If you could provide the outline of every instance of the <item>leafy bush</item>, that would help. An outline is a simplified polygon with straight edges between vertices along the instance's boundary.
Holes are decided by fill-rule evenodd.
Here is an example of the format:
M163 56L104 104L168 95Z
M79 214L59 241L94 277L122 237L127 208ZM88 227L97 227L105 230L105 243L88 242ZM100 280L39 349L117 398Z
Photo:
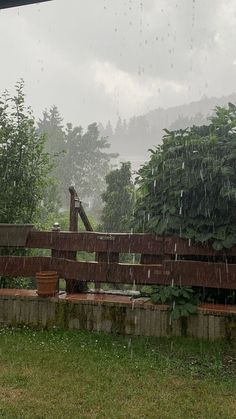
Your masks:
M150 298L153 303L158 304L169 304L171 311L171 316L174 321L180 318L190 316L188 315L196 313L197 309L198 298L194 294L194 290L190 287L181 287L169 285L170 286L146 286L141 289L141 296L146 296Z
M163 139L163 143L154 150L150 150L151 154L150 161L140 169L137 180L138 188L138 196L134 216L134 226L136 231L147 232L154 232L158 234L175 234L181 237L202 242L210 240L215 249L229 248L236 243L236 110L236 106L229 104L228 109L217 107L215 114L210 120L210 126L191 127L183 130L171 131L165 130L166 134Z

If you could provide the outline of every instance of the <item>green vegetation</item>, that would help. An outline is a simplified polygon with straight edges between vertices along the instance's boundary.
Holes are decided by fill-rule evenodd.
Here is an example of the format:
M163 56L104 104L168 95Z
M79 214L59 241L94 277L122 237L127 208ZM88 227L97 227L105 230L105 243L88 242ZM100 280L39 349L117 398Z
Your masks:
M169 419L185 417L189 419L234 418L236 413L236 371L235 344L216 342L212 343L187 339L154 339L121 337L88 332L36 331L24 329L9 329L1 328L0 333L0 416L4 418L88 418L138 418Z
M199 301L191 287L184 287L168 285L166 286L162 285L158 286L146 286L141 289L141 296L145 296L149 297L152 303L157 304L166 304L170 305L171 315L172 319L177 319L181 318L186 317L197 312L197 305Z
M106 191L102 194L102 198L105 204L103 210L101 219L102 223L102 229L107 232L130 232L130 225L134 201L134 188L132 180L131 167L131 162L121 163L121 167L110 172L105 178L107 186Z
M16 95L12 97L6 92L0 99L0 171L1 175L0 182L0 223L31 223L40 218L40 212L45 205L44 198L45 191L50 184L49 175L51 168L49 160L49 155L44 151L45 141L45 136L37 134L35 121L31 110L26 108L24 96L24 84L21 80L16 86Z
M53 199L54 194L48 194L54 190L53 182L50 178L51 165L49 155L45 150L45 136L37 133L35 120L33 115L31 109L26 107L24 93L24 84L22 80L16 84L16 95L11 97L7 91L0 99L0 171L1 175L0 182L0 223L33 223L41 225L48 213L56 211L55 201ZM9 280L0 276L0 287L26 286L27 281L21 278ZM4 255L11 254L26 254L25 249L1 248L0 254Z
M214 249L230 248L236 241L236 106L229 104L228 109L217 107L215 115L211 118L209 126L192 127L175 131L167 131L163 139L163 144L152 150L149 162L140 169L138 176L139 195L136 206L134 217L134 224L137 231L152 232L159 234L175 234L181 237L202 242L211 241Z
M56 163L54 169L53 174L59 186L61 200L64 208L68 208L68 187L73 184L78 192L80 198L91 201L90 206L93 214L99 216L101 208L101 194L105 188L105 177L111 168L111 160L118 155L113 153L107 153L110 145L105 137L101 137L96 123L91 123L85 132L81 126L72 126L71 122L63 126L63 121L56 106L52 106L49 110L43 113L43 118L38 122L39 132L46 135L47 140L46 147L51 157Z

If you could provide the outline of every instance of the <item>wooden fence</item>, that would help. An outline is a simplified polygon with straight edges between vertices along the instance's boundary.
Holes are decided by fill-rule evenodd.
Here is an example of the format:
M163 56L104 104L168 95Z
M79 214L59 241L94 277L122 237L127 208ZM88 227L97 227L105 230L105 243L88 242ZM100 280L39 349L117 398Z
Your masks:
M93 232L64 232L56 231L50 232L31 229L26 235L24 247L21 242L21 247L28 249L51 249L51 256L0 256L0 276L14 277L18 276L25 277L34 277L36 272L44 270L56 270L60 277L73 284L79 281L84 282L140 284L171 284L232 289L236 289L236 264L227 262L227 258L232 261L236 255L236 246L223 252L214 251L210 245L195 243L175 237L163 237L146 234L109 234ZM94 252L96 256L96 261L88 262L74 260L77 251ZM120 254L141 254L140 263L120 263ZM0 240L0 246L16 246L13 233L15 227L17 236L17 226L11 226L11 234L5 235L5 239ZM223 260L220 262L213 262L214 258ZM3 230L0 224L0 238ZM73 286L69 289L73 292ZM196 260L200 258L205 260Z

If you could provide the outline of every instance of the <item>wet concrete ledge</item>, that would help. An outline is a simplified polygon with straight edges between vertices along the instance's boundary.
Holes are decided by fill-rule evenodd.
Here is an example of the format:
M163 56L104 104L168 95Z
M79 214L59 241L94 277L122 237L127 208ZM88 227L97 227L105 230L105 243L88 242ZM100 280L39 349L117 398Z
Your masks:
M236 339L236 306L205 304L198 307L198 314L176 321L171 321L168 305L154 305L144 299L133 300L126 296L102 294L61 294L52 298L39 298L35 290L0 289L0 323L13 326L22 325L44 328L56 326L61 328L82 330L99 331L129 335L154 336L158 337L165 336L189 336L212 340L221 339Z

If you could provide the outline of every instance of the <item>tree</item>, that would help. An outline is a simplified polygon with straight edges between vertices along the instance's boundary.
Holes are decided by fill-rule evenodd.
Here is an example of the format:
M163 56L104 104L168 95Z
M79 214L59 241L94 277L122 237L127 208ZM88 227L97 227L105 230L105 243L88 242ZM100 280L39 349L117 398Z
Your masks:
M214 249L228 248L236 243L236 112L235 105L229 104L228 108L217 107L215 113L208 126L193 127L182 130L172 131L166 130L166 134L163 139L163 144L152 150L149 162L140 169L137 180L139 197L135 208L134 219L134 225L137 231L154 232L160 234L176 234L184 238L192 239L203 242L211 239Z
M50 109L43 112L43 118L38 121L38 129L40 133L46 133L47 135L46 149L50 155L54 156L56 154L60 153L64 150L65 142L65 134L63 126L63 119L60 114L58 109L54 104Z
M190 117L182 115L179 115L177 119L174 122L170 124L169 129L170 131L175 130L186 129L184 128L189 127L195 125L199 126L202 125L206 125L208 121L208 118L199 112L194 115L195 116Z
M78 173L79 149L83 132L82 126L77 127L73 127L71 123L67 123L65 131L65 153L63 157L63 167L61 171L61 183L63 190L65 206L69 205L68 204L68 187L72 185L78 187L78 181L79 177Z
M96 123L90 124L84 133L82 126L77 126L73 127L71 123L67 123L65 129L62 123L62 119L56 107L54 105L48 112L45 110L43 119L39 121L39 132L47 134L47 150L49 151L51 158L55 163L55 167L53 173L58 182L61 200L65 209L68 205L68 186L73 185L82 199L89 199L94 215L96 209L101 208L101 194L105 188L105 176L108 172L110 168L110 161L118 155L111 153L107 153L106 149L110 148L110 145L105 137L101 137Z
M37 133L35 124L35 120L31 110L25 106L24 89L24 83L22 80L16 84L16 95L12 97L6 92L0 99L0 170L1 174L0 183L0 223L40 223L46 215L51 204L50 200L45 192L50 186L49 174L51 170L51 165L49 159L49 154L44 150L45 144L45 136ZM26 286L26 281L22 279L11 280L9 283L5 277L0 278L0 287L6 287ZM26 254L25 249L1 248L1 254Z
M24 83L22 80L16 84L16 95L12 97L6 92L0 99L0 169L1 173L0 184L0 223L31 223L36 221L39 214L40 206L44 197L44 191L48 184L48 176L51 169L48 153L44 151L45 141L45 135L39 135L36 131L35 120L31 110L25 106L24 91Z
M109 137L107 138L111 139L113 135L113 129L110 121L110 119L107 123L104 134L104 136Z
M53 169L52 172L52 176L57 182L58 187L57 196L57 201L61 201L64 206L66 206L68 198L68 186L70 186L70 183L65 186L65 175L68 179L67 172L67 168L69 168L65 166L66 142L66 134L63 125L63 120L59 112L58 108L54 104L49 110L45 110L43 114L43 118L38 121L38 133L42 135L46 136L45 149L49 154Z
M121 163L121 167L110 172L105 178L107 186L106 191L102 194L102 198L105 204L102 214L102 226L104 231L109 232L129 232L134 200L134 188L132 180L131 167L130 162Z
M117 139L119 139L123 137L125 133L124 134L124 129L121 117L119 115L114 132L114 137Z
M75 187L78 191L80 196L83 198L91 199L91 206L94 212L96 208L101 207L101 195L105 188L105 177L109 171L111 166L111 159L117 157L117 154L113 153L109 153L105 150L111 147L106 138L100 137L97 124L95 123L89 125L86 132L79 137L78 152L75 158Z

